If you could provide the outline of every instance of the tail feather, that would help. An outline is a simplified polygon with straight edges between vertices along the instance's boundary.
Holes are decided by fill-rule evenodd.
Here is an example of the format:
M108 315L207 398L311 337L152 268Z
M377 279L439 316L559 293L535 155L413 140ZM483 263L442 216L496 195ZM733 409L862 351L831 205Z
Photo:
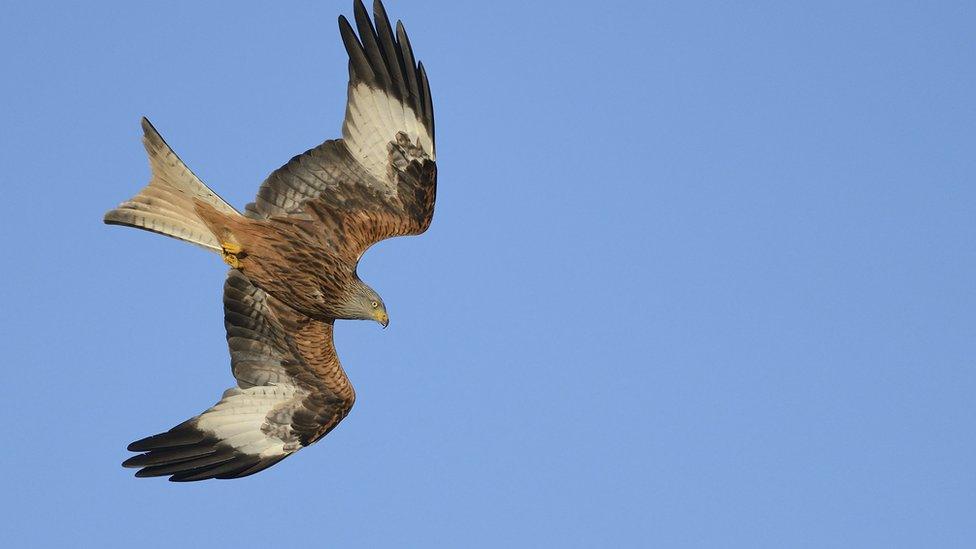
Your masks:
M167 144L148 120L143 117L142 124L144 132L143 142L149 157L152 174L150 182L137 195L106 214L104 218L104 223L128 226L158 233L192 243L217 252L221 250L220 243L196 212L195 203L200 202L208 205L219 212L229 214L238 214L236 210L222 199L193 174Z

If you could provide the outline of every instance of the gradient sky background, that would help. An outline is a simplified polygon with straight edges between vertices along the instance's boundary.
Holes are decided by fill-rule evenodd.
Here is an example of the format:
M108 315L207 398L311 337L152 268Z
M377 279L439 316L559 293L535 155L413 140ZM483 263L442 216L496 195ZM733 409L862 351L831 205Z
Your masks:
M0 523L6 546L267 546L272 543L343 547L687 547L971 547L976 536L976 255L976 42L976 10L971 2L708 3L694 2L387 2L391 18L402 18L430 75L436 107L440 184L436 217L426 236L382 242L365 256L359 271L390 305L391 328L345 321L337 327L337 347L359 396L351 415L325 440L254 478L184 485L135 478L121 466L127 442L166 429L210 406L231 383L220 302L224 264L198 248L144 232L101 225L101 215L149 180L138 121L145 113L192 169L232 203L243 208L265 176L293 155L337 135L345 102L346 60L334 20L351 1L236 2L234 10L183 4L10 4L0 20L0 130L4 409Z

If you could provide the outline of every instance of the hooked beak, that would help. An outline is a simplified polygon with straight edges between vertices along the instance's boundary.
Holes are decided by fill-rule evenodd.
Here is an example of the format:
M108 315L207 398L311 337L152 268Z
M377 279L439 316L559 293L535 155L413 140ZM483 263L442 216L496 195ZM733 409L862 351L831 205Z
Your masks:
M375 320L382 325L384 329L388 326L389 322L389 318L388 314L384 311L377 311L374 317Z

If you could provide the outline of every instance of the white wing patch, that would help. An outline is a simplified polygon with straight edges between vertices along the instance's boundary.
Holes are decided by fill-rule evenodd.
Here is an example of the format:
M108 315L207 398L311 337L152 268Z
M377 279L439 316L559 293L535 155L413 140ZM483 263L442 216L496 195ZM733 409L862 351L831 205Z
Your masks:
M298 438L292 431L290 425L294 411L308 392L288 386L257 386L245 389L233 388L226 391L219 402L196 419L196 428L215 437L240 452L264 458L289 454L301 448Z
M413 109L382 90L374 89L363 82L349 85L347 109L342 131L344 141L356 160L360 162L366 170L380 181L390 183L387 171L388 161L388 144L396 139L396 135L401 132L407 135L411 143L417 143L432 160L434 159L432 138Z

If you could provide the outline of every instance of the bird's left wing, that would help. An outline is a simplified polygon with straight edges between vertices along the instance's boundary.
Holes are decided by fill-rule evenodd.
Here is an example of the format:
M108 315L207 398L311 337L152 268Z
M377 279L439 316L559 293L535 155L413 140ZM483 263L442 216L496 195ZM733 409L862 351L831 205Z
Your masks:
M332 324L309 319L284 306L255 286L240 271L230 270L224 289L225 324L233 371L239 385L226 391L221 400L208 410L168 431L133 442L127 449L140 453L122 464L127 467L139 467L138 477L167 476L174 481L190 481L214 478L237 478L259 472L318 440L334 428L348 414L356 396L336 356L332 338Z
M340 33L349 57L348 98L341 139L330 140L294 158L270 175L261 186L254 202L247 206L246 214L255 218L308 221L324 224L317 232L328 236L336 252L347 252L356 259L371 243L393 236L419 234L425 231L432 218L436 191L436 176L433 110L426 70L416 61L403 25L398 21L394 31L380 0L374 2L372 22L361 0L355 0L354 10L358 36L344 16L339 18Z

